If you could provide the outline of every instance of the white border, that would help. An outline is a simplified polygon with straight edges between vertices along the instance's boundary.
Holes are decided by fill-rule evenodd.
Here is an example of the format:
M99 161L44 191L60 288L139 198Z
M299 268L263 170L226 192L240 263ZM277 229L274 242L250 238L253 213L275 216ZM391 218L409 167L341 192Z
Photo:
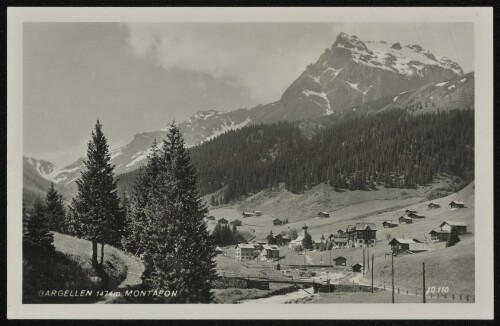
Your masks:
M420 319L493 319L493 97L493 8L487 8L14 8L10 7L7 12L8 16L7 41L8 105L7 190L7 240L8 250L7 315L9 319L55 318L88 319L253 319ZM476 227L475 264L476 294L475 303L425 304L399 304L395 307L388 304L275 305L152 305L28 304L23 305L21 300L22 278L22 223L21 214L22 198L23 98L22 93L23 79L22 22L405 22L473 22L475 29L475 105L476 111L475 122L476 156L475 205Z

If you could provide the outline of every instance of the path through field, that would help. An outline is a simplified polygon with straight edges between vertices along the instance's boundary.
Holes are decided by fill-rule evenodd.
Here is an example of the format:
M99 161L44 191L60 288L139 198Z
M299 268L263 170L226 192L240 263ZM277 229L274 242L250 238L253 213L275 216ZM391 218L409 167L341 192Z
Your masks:
M119 257L127 267L127 273L126 277L118 286L115 290L122 290L142 284L141 278L144 268L144 266L141 261L137 258L126 254L122 251L110 246L105 246L105 255L111 253ZM54 232L54 245L56 250L68 255L72 255L82 257L91 257L91 242L87 240L81 239L66 235ZM105 301L101 301L98 303L108 303L113 301L114 297L106 297Z

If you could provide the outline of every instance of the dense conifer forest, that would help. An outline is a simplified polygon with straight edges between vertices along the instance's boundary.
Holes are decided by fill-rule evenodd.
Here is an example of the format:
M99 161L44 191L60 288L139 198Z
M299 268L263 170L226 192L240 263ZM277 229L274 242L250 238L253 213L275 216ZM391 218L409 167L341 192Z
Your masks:
M228 132L215 139L191 149L191 159L197 171L198 186L201 194L208 194L225 187L224 201L228 202L242 196L284 183L287 189L294 193L300 193L319 183L327 183L337 190L363 190L374 189L379 186L405 188L411 188L430 183L437 174L444 173L457 176L467 181L474 179L474 110L461 110L413 115L404 110L394 109L376 114L348 114L337 118L328 127L317 129L313 137L305 137L299 123L281 122L268 125L255 125ZM136 172L120 176L120 192L131 189Z

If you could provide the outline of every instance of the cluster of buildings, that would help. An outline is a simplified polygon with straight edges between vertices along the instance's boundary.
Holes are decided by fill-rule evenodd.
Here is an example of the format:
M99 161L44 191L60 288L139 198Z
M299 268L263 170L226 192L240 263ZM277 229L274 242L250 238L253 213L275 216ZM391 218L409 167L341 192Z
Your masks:
M271 245L263 243L254 242L249 244L243 243L235 246L235 259L241 261L259 260L264 261L274 260L280 258L280 248L276 245Z
M395 221L394 220L388 221L387 220L382 223L383 227L386 228L391 228L396 227L402 224L412 224L416 220L424 219L425 217L426 216L417 214L417 211L408 209L405 211L405 215L401 216ZM428 205L435 205L438 206L433 208L441 207L437 204L432 203Z
M243 218L255 216L262 216L262 211L256 210L253 212L243 212L242 214Z

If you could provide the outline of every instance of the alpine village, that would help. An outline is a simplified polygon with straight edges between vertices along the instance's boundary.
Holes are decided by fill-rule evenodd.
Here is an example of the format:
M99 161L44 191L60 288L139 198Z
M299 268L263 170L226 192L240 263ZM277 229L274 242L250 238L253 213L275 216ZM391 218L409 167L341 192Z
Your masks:
M135 135L129 144L115 149L109 148L105 125L98 120L88 128L88 151L73 163L61 169L46 161L24 156L23 177L23 303L416 303L475 302L474 244L474 72L464 74L461 67L450 59L433 54L418 45L359 40L357 36L340 33L331 45L289 86L277 102L231 111L200 111L184 121L168 123L163 129Z

